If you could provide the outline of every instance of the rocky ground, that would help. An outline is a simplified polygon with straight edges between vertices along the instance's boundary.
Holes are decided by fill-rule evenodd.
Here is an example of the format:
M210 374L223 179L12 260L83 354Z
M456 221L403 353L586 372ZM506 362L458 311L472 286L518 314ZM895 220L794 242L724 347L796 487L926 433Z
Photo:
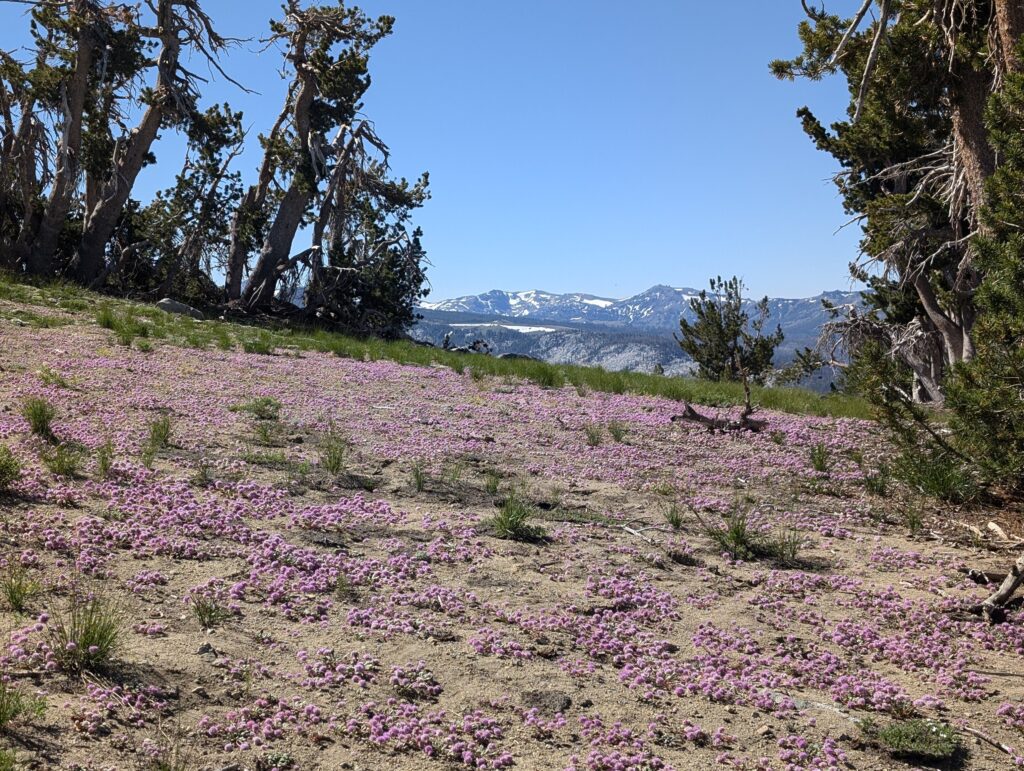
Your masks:
M767 413L767 431L727 436L670 420L681 408L666 399L539 388L520 381L290 350L264 355L154 343L126 348L85 313L54 312L63 326L0 323L0 442L11 449L23 470L0 500L0 621L3 625L0 743L18 767L76 769L680 769L1007 768L1024 754L1024 613L992 627L965 611L990 590L965 576L964 568L1004 570L1011 560L983 529L953 541L952 515L902 494L875 473L887 452L870 423ZM24 408L34 398L53 405L52 435L32 432ZM513 512L509 499L532 517L513 540L493 520Z

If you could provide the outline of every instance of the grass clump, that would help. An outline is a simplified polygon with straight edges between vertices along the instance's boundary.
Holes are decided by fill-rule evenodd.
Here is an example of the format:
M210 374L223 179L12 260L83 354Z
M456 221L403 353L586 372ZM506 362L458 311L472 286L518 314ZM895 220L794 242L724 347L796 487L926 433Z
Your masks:
M493 469L486 470L484 482L487 494L492 496L497 494L499 490L502 481L502 477L501 473Z
M332 475L339 475L345 469L345 462L349 448L349 444L346 438L339 433L332 424L321 440L319 448L320 454L319 465Z
M516 496L511 496L505 500L500 509L489 522L496 537L503 539L530 542L542 541L546 536L545 530L540 526L533 524L529 521L536 516L536 510L520 498Z
M247 402L232 406L230 410L234 412L245 412L250 414L258 420L275 421L279 419L280 413L282 406L281 402L274 398L269 396L261 396L254 398Z
M221 605L214 599L200 595L194 595L188 600L193 615L204 629L211 629L226 621L232 617L232 612Z
M85 460L85 450L80 444L69 442L63 442L50 451L43 454L42 459L46 466L55 476L72 479L80 476Z
M49 626L51 646L62 670L70 674L99 671L109 668L114 655L122 642L126 618L120 608L104 598L95 595L85 598L73 595L68 607L63 613L54 614Z
M17 689L13 687L12 683L0 679L0 730L6 730L10 724L23 718L40 718L45 711L46 705L45 700L39 698L27 696ZM4 768L2 756L0 756L0 771ZM13 753L9 754L13 764ZM9 768L16 768L12 763Z
M11 610L17 613L23 613L27 611L32 601L42 593L42 584L31 575L28 570L15 563L10 566L0 577L0 592L6 601Z
M601 429L599 426L592 424L587 424L584 428L586 439L588 446L594 447L598 446L602 443L603 437Z
M608 432L616 443L622 443L625 439L627 431L627 428L625 424L619 421L612 421L607 424Z
M0 444L0 493L7 492L14 483L20 478L22 470L21 464L10 448L5 445Z
M723 553L733 560L751 560L764 559L786 566L798 565L800 561L799 553L803 545L803 537L796 529L789 529L777 535L770 535L751 527L747 514L735 508L724 516L721 524L713 524L700 520L705 533Z
M664 511L664 516L666 521L673 530L677 531L681 529L683 524L683 517L682 510L678 503L672 502Z
M812 468L819 473L827 473L831 465L831 454L829 448L823 443L819 443L810 448L809 457Z
M105 479L109 477L112 469L114 457L114 449L111 440L108 439L96 449L96 468L97 474L101 479Z
M422 462L417 461L411 465L410 471L413 488L417 493L421 492L425 489L427 476L424 466Z
M41 397L30 397L23 402L21 414L28 422L31 433L51 442L54 438L52 422L56 415L56 410L47 400Z
M68 381L59 373L47 366L42 368L38 373L41 382L45 385L50 386L54 386L66 389L70 387Z
M949 760L961 752L961 744L955 729L948 725L933 720L916 718L891 722L883 726L879 726L871 719L861 720L860 729L892 756L906 760L931 762Z
M964 467L948 456L935 453L921 456L913 456L905 453L900 455L893 469L893 475L918 492L926 496L954 503L966 503L978 498L980 491L978 483Z
M148 445L155 450L163 449L169 447L172 429L170 415L164 414L151 421L148 427Z

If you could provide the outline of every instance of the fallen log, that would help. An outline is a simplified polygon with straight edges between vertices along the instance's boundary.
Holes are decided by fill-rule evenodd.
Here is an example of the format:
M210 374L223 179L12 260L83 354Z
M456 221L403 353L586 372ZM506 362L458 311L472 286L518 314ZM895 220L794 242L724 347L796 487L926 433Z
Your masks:
M697 412L690 404L683 402L684 410L683 414L673 416L670 422L693 422L706 426L711 433L718 431L725 432L746 431L759 432L765 429L769 423L765 420L755 419L751 417L753 410L745 408L737 420L724 417L710 417Z

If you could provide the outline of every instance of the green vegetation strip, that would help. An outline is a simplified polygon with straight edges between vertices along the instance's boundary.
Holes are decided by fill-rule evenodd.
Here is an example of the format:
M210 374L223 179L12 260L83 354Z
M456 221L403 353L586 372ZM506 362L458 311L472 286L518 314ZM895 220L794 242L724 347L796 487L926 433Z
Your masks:
M476 354L456 353L403 340L359 339L334 332L278 322L263 326L213 320L201 321L166 313L153 306L105 297L65 283L29 285L0 274L0 299L27 305L44 306L71 313L81 313L90 308L97 308L93 322L114 332L116 342L150 350L150 340L161 340L173 345L205 349L213 346L221 349L270 354L278 350L318 351L359 360L390 360L403 364L424 366L441 365L460 373L468 371L476 377L486 376L520 378L550 389L573 385L581 394L588 390L607 393L648 395L709 406L729 407L743 404L744 396L742 384L629 372L611 372L600 368L557 364L521 359L503 359ZM758 407L794 414L865 419L872 417L869 405L859 398L841 394L822 395L802 388L752 387L752 399Z

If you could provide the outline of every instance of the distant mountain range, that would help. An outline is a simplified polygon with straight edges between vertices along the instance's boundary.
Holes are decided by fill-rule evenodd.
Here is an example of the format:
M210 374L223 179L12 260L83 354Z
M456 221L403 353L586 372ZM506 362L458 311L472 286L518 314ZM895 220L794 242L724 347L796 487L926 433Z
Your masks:
M603 366L608 369L651 371L659 364L669 373L686 373L693 368L673 338L682 316L692 317L689 300L699 295L699 290L658 285L630 298L616 299L581 293L559 294L536 290L514 292L495 290L482 294L426 303L419 308L423 318L412 330L413 336L439 345L448 333L454 346L480 339L487 341L495 353L525 354L549 361ZM781 325L786 337L776 356L777 366L792 359L794 351L813 345L828 315L821 300L840 306L860 304L859 292L829 291L808 299L769 298L770 326Z

